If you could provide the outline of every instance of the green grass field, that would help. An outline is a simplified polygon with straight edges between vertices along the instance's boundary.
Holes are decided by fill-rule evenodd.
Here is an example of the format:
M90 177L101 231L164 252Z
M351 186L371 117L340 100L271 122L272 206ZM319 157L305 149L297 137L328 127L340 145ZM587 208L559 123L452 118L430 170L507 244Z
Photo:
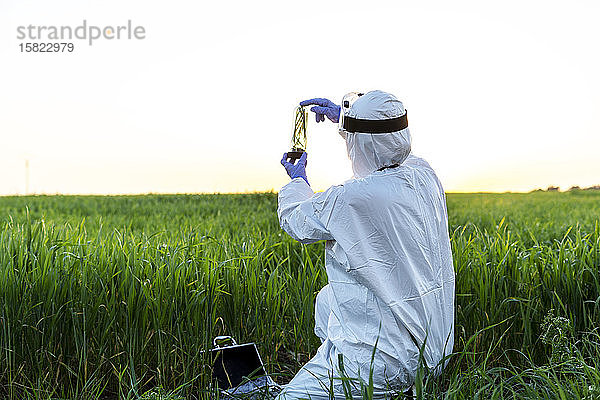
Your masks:
M255 341L264 360L279 382L285 382L316 350L319 341L313 333L313 306L315 294L326 282L323 243L303 246L290 239L278 226L275 194L244 195L136 196L112 197L0 197L0 398L14 399L177 398L210 398L211 392L204 353L215 335L229 334L240 342ZM456 277L456 352L439 380L424 374L417 383L418 398L434 399L600 399L600 233L600 192L575 191L566 193L494 194L450 194L447 198ZM172 395L160 397L157 388Z

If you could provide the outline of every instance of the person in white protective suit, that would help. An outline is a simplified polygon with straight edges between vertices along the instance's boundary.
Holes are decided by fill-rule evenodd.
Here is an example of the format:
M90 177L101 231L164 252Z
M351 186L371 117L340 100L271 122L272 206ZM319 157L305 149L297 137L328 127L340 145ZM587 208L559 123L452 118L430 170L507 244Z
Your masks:
M403 103L391 95L380 90L344 98L339 114L339 133L345 139L355 178L320 193L313 193L305 173L306 154L295 164L289 163L285 153L282 163L293 179L279 191L278 214L281 227L294 239L305 244L326 240L325 263L329 283L317 294L315 308L315 334L323 341L316 354L283 389L278 399L328 399L332 388L334 397L345 398L342 376L350 378L352 397L360 397L361 383L368 385L371 368L375 397L384 397L392 391L407 391L413 384L420 361L434 374L439 373L453 349L454 333L454 272L448 230L445 193L434 171L426 161L411 154L411 139ZM300 104L318 104L312 109L320 122L326 116L334 122L340 107L325 99L313 99ZM343 357L343 374L340 370L340 357Z

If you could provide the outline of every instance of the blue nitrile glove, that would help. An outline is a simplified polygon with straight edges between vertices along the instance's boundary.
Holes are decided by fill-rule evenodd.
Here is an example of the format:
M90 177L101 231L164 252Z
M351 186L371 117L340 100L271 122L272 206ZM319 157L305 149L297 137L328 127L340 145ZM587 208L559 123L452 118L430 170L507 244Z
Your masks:
M287 160L287 152L283 154L283 158L281 159L281 163L284 167L289 176L293 179L299 177L303 178L306 182L306 183L310 185L308 182L305 169L307 161L307 153L305 152L301 155L300 160L299 158L295 165Z
M313 99L305 100L299 103L301 106L314 105L310 110L316 113L316 121L321 122L325 120L325 115L330 120L335 123L339 123L339 118L341 107L329 100L324 98L315 98Z

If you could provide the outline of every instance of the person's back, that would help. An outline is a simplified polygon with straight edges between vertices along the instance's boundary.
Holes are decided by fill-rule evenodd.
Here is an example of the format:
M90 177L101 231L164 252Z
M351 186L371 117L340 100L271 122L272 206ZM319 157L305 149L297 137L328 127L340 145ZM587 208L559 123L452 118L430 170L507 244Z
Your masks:
M317 397L323 393L318 377L327 387L328 375L340 377L339 360L342 354L346 376L368 382L371 369L376 394L384 395L388 389L407 389L414 381L421 347L425 361L431 369L440 366L445 355L451 354L453 343L454 276L448 233L444 192L433 170L424 160L410 155L410 136L407 130L380 136L358 133L359 137L346 138L356 178L315 195L304 180L294 179L279 192L279 213L282 228L295 239L306 243L326 239L326 266L329 283L319 294L316 301L315 332L323 342L316 355L296 376L285 389L286 398ZM339 378L331 382L336 393L343 393ZM389 101L382 92L372 92L375 100Z
M350 274L391 308L395 316L419 342L423 343L427 329L431 330L425 345L425 354L429 365L433 367L443 358L442 350L449 354L453 346L454 273L448 231L445 195L436 174L425 160L410 155L399 167L373 172L365 178L354 180L348 189L348 196L352 198L347 211L356 214L348 217L355 221L362 217L363 224L356 226L356 238L369 237L354 244L344 243L353 248L349 253ZM354 235L343 235L341 242Z

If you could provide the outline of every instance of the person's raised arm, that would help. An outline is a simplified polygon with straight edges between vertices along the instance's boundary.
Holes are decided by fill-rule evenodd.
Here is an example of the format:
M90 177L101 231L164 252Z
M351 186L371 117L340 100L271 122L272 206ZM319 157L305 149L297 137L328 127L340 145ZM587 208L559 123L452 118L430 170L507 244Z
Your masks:
M308 183L305 170L307 156L305 152L295 165L287 161L287 154L285 154L281 162L292 179L292 181L283 187L278 194L278 214L280 227L294 239L305 244L311 243L322 240L330 240L334 239L328 227L334 213L341 205L339 198L343 190L343 186L334 186L323 192L315 194Z

